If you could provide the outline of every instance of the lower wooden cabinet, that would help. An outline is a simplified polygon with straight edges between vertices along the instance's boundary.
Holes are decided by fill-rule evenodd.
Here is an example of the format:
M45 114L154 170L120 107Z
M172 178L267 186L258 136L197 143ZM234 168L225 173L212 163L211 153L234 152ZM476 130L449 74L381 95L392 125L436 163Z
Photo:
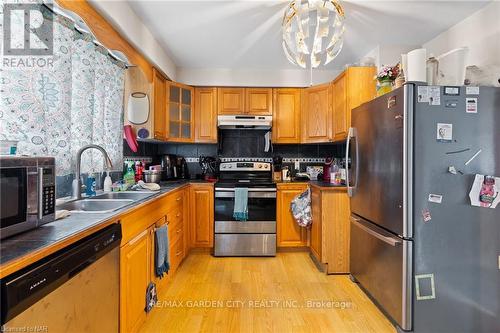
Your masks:
M308 189L308 184L295 184L277 184L277 246L280 247L303 247L307 246L307 228L301 227L297 224L293 217L290 207L292 200L298 195Z
M190 185L190 245L193 247L213 247L214 227L214 188L213 184L201 183L194 183Z
M156 283L157 293L161 292L166 286L186 255L185 243L186 233L184 224L189 206L186 199L188 191L187 187L175 191L122 216L121 220L123 237L120 252L120 332L134 332L139 330L147 315L145 311L146 301L146 292L148 285L152 282ZM170 271L161 278L156 276L155 265L155 229L160 227L168 223L169 229Z
M317 188L313 187L311 190L311 210L313 221L311 226L310 235L310 248L312 253L318 261L325 263L325 259L322 255L324 251L322 250L323 242L322 243L323 234L322 230L323 218L322 202L321 191Z
M152 227L143 231L138 235L122 247L120 253L120 332L127 332L137 331L146 318L145 305L145 297L147 287L151 280L151 263L153 243Z
M310 233L310 248L311 252L319 262L326 264L327 269L327 273L336 274L349 273L350 219L349 221L350 211L349 199L345 190L341 188L333 188L312 186L311 196L313 221Z

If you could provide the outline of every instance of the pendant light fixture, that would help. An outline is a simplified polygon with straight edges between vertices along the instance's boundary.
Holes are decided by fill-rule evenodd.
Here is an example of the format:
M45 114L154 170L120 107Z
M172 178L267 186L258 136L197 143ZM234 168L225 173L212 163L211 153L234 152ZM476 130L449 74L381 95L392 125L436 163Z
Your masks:
M316 68L321 64L325 65L332 61L340 52L343 44L344 24L344 11L338 0L293 0L288 6L285 11L282 24L283 36L282 44L286 57L290 62L303 68Z

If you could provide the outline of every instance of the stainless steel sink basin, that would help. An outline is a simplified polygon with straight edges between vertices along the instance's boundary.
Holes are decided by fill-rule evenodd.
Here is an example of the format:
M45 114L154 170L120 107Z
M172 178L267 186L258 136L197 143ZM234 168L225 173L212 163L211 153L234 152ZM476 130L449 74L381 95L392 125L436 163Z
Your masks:
M130 199L84 199L67 202L56 207L59 210L67 210L76 212L95 213L104 213L111 212L126 206L134 202L134 200Z
M136 201L149 197L155 194L154 192L135 192L128 191L124 192L110 192L102 194L99 195L91 199L96 199L100 200L107 199L128 199Z

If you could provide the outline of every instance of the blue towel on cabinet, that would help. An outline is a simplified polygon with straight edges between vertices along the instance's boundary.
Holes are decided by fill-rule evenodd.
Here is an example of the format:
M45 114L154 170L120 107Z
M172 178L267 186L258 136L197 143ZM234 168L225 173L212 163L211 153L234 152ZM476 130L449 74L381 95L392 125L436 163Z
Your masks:
M168 272L170 268L169 247L168 230L168 225L164 223L164 225L156 229L155 234L155 272L158 277L163 277L163 274Z
M234 218L239 221L247 221L248 219L248 188L241 188L237 187L236 189L235 187L235 195L233 215Z

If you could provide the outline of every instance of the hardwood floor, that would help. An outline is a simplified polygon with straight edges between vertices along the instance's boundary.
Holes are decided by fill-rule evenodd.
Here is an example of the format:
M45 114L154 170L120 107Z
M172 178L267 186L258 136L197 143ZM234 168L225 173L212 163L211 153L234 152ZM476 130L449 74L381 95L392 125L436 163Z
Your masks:
M318 271L305 251L280 253L275 258L215 258L207 253L191 253L177 271L170 284L159 297L158 307L150 314L140 332L346 332L380 332L384 333L395 332L394 328L362 291L344 275L326 275Z

